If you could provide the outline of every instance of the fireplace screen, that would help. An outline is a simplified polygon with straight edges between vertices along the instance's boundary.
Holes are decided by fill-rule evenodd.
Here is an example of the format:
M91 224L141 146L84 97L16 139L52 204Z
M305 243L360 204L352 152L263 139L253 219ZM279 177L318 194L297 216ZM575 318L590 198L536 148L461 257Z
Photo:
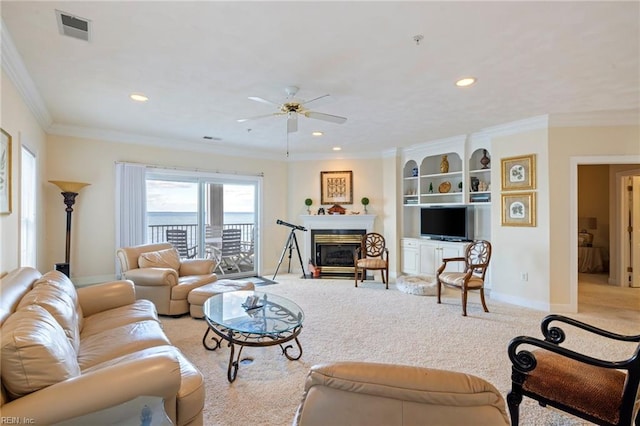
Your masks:
M322 275L340 275L353 276L354 272L354 252L360 245L362 236L366 234L366 230L318 230L312 232L312 250L314 255L316 266L320 267Z

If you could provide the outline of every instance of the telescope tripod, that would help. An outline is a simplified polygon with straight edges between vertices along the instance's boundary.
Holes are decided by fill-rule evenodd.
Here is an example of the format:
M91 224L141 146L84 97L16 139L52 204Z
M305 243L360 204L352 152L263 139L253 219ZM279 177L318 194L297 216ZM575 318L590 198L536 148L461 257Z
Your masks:
M292 253L295 245L303 275L306 280L306 275L302 259L297 240L295 233L296 228L292 228L288 238L284 245L276 270L272 279L275 280L277 274L284 257L288 248L289 254L288 273L290 273Z

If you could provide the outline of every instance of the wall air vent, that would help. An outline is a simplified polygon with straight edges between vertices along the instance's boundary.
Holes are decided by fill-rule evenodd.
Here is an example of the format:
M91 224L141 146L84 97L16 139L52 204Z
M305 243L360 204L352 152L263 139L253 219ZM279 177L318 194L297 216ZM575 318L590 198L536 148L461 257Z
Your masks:
M62 11L56 10L57 23L60 34L86 41L90 41L90 21L84 18L77 17Z

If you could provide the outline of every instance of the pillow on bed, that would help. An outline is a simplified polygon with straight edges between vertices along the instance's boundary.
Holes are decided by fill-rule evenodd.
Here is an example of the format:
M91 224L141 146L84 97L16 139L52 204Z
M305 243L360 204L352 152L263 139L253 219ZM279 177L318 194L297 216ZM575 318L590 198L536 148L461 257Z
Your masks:
M169 249L144 253L139 256L138 263L140 268L156 267L163 268L170 268L178 271L180 267L180 258L179 254L175 248L171 248Z

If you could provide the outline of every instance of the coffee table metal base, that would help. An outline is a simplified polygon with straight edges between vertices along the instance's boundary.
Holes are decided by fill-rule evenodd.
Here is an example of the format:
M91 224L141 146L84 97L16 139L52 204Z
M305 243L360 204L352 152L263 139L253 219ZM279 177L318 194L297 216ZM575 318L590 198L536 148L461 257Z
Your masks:
M297 337L302 330L302 325L286 332L274 334L266 334L244 333L228 329L212 322L205 318L209 326L204 335L202 341L203 345L207 350L214 351L221 347L222 341L227 341L230 348L230 354L227 375L229 383L236 379L241 357L243 347L248 346L253 347L280 346L283 354L290 360L297 360L301 358L302 354L302 347ZM293 340L297 346L297 354L293 355L288 352L294 348L292 344L284 346L284 344ZM240 346L237 356L235 356L235 345ZM213 335L209 336L212 330L219 338Z

